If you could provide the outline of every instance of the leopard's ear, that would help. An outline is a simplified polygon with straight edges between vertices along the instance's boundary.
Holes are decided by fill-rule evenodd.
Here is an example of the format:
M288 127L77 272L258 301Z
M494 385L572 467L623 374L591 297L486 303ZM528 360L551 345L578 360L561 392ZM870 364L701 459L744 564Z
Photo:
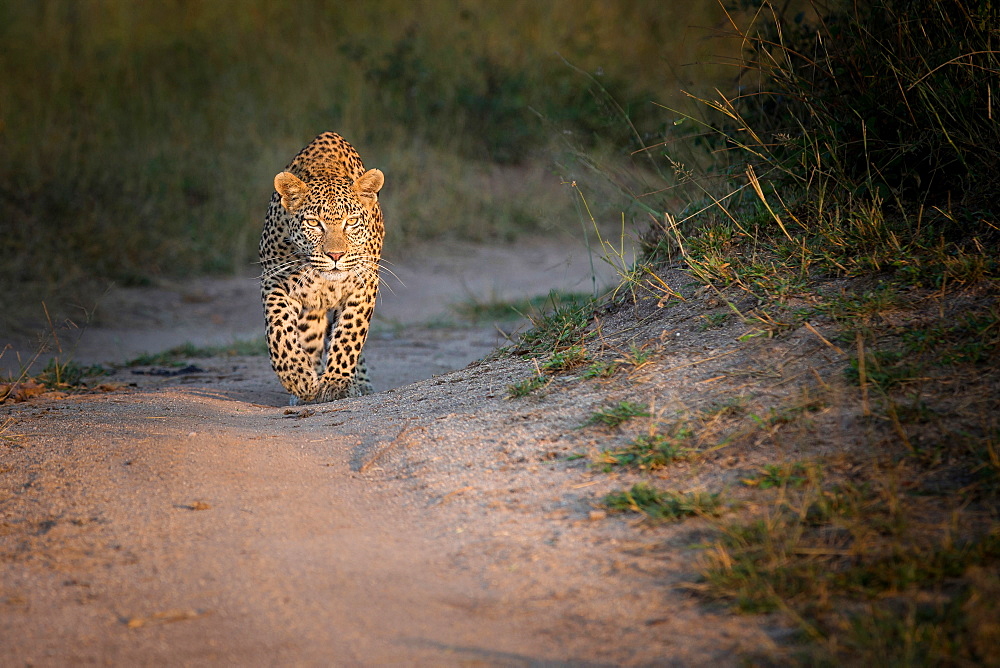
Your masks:
M309 186L294 175L288 172L281 172L274 177L274 186L275 190L280 196L282 206L290 212L294 212L303 203L309 192Z
M377 194L384 185L384 174L378 169L370 169L355 181L353 188L356 194L362 197L377 199Z

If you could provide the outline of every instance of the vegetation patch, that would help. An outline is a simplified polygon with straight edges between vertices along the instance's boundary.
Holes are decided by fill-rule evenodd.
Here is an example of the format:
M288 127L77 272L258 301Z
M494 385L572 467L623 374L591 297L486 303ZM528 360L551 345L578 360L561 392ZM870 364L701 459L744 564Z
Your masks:
M1000 538L979 521L956 536L946 508L903 492L890 479L876 478L863 482L822 485L816 477L803 477L798 485L787 484L795 477L770 473L759 480L769 480L786 491L763 518L726 526L722 538L705 552L702 562L703 591L708 596L732 602L741 611L751 613L782 611L812 643L801 649L806 663L876 665L901 661L909 665L974 664L987 658L982 652L995 641L997 604L994 596L1000 584L996 577L1000 563Z
M587 332L595 307L594 301L589 299L585 301L574 301L567 304L558 305L549 313L531 318L532 328L523 334L513 350L517 354L533 357L547 356L575 346L580 346L588 339L592 337L592 332Z
M685 300L659 273L680 264L701 284L711 310L696 316L707 340L729 336L718 328L739 321L748 329L736 338L749 349L767 339L808 338L823 352L775 361L780 370L799 364L793 375L752 368L738 384L730 374L702 379L692 362L685 398L731 383L692 423L637 437L625 446L604 451L594 464L627 476L661 470L692 455L711 430L725 433L734 458L755 458L736 493L751 501L704 552L698 591L743 613L773 613L801 632L788 643L813 665L976 665L995 661L1000 613L1000 394L1000 190L1000 127L995 116L1000 30L993 3L887 0L823 5L813 15L785 16L770 3L737 2L756 21L746 29L734 14L735 42L746 46L739 78L743 94L702 99L705 116L674 109L653 125L627 111L633 88L619 105L611 94L623 85L588 75L587 105L567 83L546 113L571 109L560 128L592 138L601 130L585 118L594 100L627 128L611 138L642 166L601 174L632 201L622 218L650 221L639 264L619 271L625 281L613 297L619 304L651 294L662 308ZM27 87L12 67L8 127L28 127L8 153L9 197L0 202L13 228L4 241L22 279L41 266L29 252L41 219L66 228L44 252L92 264L95 272L134 284L158 272L229 269L253 255L254 241L238 185L272 173L302 143L274 139L296 133L273 123L267 106L234 105L242 77L207 77L199 66L155 68L178 75L191 96L172 119L159 118L150 100L172 99L170 81L134 76L151 63L220 62L218 48L281 64L303 50L355 69L351 85L276 86L264 76L267 90L354 90L331 108L324 96L274 108L304 108L322 128L334 119L383 148L401 136L416 137L403 153L386 153L420 187L396 194L412 231L455 218L496 217L459 235L503 239L546 218L520 201L482 195L504 174L523 189L538 180L476 161L480 153L516 169L536 131L520 128L511 101L536 89L531 68L506 66L490 51L475 59L451 59L414 34L393 33L373 46L348 38L332 45L297 42L296 54L239 49L233 34L213 30L232 18L210 15L191 29L171 22L174 43L148 35L129 58L112 58L120 47L64 2L54 12L74 15L65 34L47 34L38 45L78 44L79 59L29 72L47 85ZM619 370L656 369L664 338L621 352L597 337L595 302L582 295L552 294L542 300L462 306L461 316L476 321L527 316L533 324L512 350L535 361L535 374L507 388L510 398L529 396L563 373L616 380L624 396L641 396ZM663 491L643 483L604 496L607 509L660 521L721 514L720 493ZM621 400L596 410L585 423L615 429L636 417L651 417L650 405ZM223 351L184 346L131 364L166 365ZM260 7L237 20L256 30L282 26L288 12ZM98 99L21 99L29 90L91 91ZM83 377L84 371L56 363L45 378L55 386ZM35 24L33 9L11 9L8 34ZM102 227L105 220L168 221L123 232ZM246 143L247 127L275 127L262 147ZM579 166L602 173L601 154L571 153ZM789 396L799 387L800 401L761 409L766 394ZM314 82L320 73L276 66L274 72ZM4 57L42 63L23 42ZM383 137L365 124L365 117L398 126ZM83 130L66 134L64 119L80 115ZM261 118L215 113L237 107ZM453 144L439 134L462 128ZM195 248L165 240L196 238ZM526 2L513 15L533 16ZM137 79L144 88L113 84ZM64 158L96 155L94 163ZM146 142L149 127L163 137ZM357 100L374 100L371 114ZM449 77L427 76L444 66ZM105 73L99 63L122 63Z
M76 390L87 387L87 379L107 375L110 371L101 365L82 365L73 360L62 361L57 357L53 357L47 363L43 370L33 377L28 377L24 374L19 378L10 378L0 382L0 404L21 402L54 390Z
M993 302L980 310L963 313L955 319L905 328L901 333L893 332L880 336L869 330L863 340L859 331L854 337L862 342L855 348L859 353L851 358L847 376L854 384L871 383L886 392L920 380L929 380L932 374L941 375L941 371L975 373L975 368L991 365L1000 355L1000 306Z
M750 412L749 417L760 426L765 428L790 423L809 413L821 410L827 405L824 399L806 397L793 405L784 407L773 407L761 416Z
M638 369L650 363L653 358L653 349L646 347L641 347L631 344L628 351L622 357L620 361L625 364L630 365L633 369Z
M585 425L602 425L610 428L614 428L618 427L625 422L635 417L649 417L648 404L625 401L621 401L616 404L611 405L594 412L587 421Z
M533 321L543 318L546 314L561 308L572 308L580 306L588 302L592 296L586 294L557 291L552 291L547 294L526 299L512 301L502 300L492 300L483 302L471 301L455 305L453 309L459 317L474 323L503 322L526 318Z
M393 227L386 243L403 249L411 240L445 235L490 241L550 229L573 205L552 195L559 183L546 164L526 166L560 137L591 148L602 138L625 146L634 142L631 129L620 124L617 103L625 102L632 124L650 133L661 123L649 91L663 82L657 68L636 68L635 62L702 60L717 49L700 40L664 40L664 25L716 23L721 8L605 5L581 8L574 2L461 7L439 0L424 6L373 6L359 13L335 2L320 1L291 14L264 0L246 0L236 13L224 4L196 3L179 12L173 7L104 0L85 8L74 0L55 0L47 4L9 4L2 9L0 67L8 74L0 84L4 152L0 153L0 215L6 222L0 252L7 260L3 283L25 281L58 295L93 278L140 286L158 276L241 271L255 261L260 224L274 174L319 130L337 130L358 147L366 163L390 174L393 192L383 204ZM608 25L632 25L627 53ZM270 42L274 34L295 36L290 42Z
M609 473L614 467L630 468L645 471L653 471L664 468L675 462L690 458L697 451L689 445L693 434L686 426L678 425L668 434L654 433L638 436L623 448L602 451L595 461L595 465Z
M596 302L591 298L572 295L564 299L557 298L553 292L547 299L553 308L550 312L531 315L532 328L522 334L513 353L533 358L547 358L539 364L536 360L537 373L533 376L508 387L508 398L520 398L547 385L555 375L578 368L588 362L590 357L584 344L594 333L586 331L594 312Z
M787 487L798 488L805 484L816 471L807 464L796 462L787 464L765 464L755 476L742 479L741 482L745 485L760 489L783 488Z
M512 399L525 397L535 391L544 387L550 383L551 379L542 374L538 374L508 386L508 398Z
M603 378L611 378L618 370L619 366L616 362L610 361L599 361L591 364L581 373L582 377L586 379Z
M574 369L588 362L589 356L585 348L580 345L575 345L553 354L539 367L543 373L554 374Z
M82 365L72 360L62 362L57 358L52 358L40 373L36 376L36 380L49 388L68 388L80 386L86 378L107 375L109 371L101 365Z
M227 344L208 346L198 346L188 342L159 353L141 355L127 362L126 366L132 367L139 366L183 366L186 360L191 359L221 357L256 356L266 356L268 352L264 338L259 339L237 340Z
M710 516L719 514L722 503L719 494L711 494L704 492L683 493L671 491L661 491L640 482L630 489L609 493L602 502L610 510L620 512L633 512L642 514L652 521L667 521L678 520L693 516Z
M575 345L561 351L552 353L549 358L537 366L537 373L533 376L508 387L508 398L519 398L527 395L536 390L544 387L549 384L554 376L560 373L577 368L589 359L586 349L580 345Z

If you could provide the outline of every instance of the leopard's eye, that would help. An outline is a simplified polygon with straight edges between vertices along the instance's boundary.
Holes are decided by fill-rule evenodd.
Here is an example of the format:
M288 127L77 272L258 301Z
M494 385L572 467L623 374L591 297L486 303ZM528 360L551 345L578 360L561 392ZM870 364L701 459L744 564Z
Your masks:
M304 218L303 221L308 227L314 228L318 228L322 225L318 218L308 217L310 218Z
M361 225L361 214L352 214L354 215L347 216L344 221L345 227L351 229L355 229Z

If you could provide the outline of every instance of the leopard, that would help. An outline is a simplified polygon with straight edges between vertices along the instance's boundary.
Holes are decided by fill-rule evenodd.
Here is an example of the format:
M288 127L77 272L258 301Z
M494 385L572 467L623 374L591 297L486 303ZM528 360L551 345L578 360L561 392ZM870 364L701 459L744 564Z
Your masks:
M385 229L378 195L384 184L384 173L378 169L366 170L358 152L347 140L333 132L322 132L303 148L273 180L274 188L264 222L259 246L261 295L265 320L265 333L271 365L293 405L325 402L370 394L373 390L363 351L370 329L379 289L379 269Z

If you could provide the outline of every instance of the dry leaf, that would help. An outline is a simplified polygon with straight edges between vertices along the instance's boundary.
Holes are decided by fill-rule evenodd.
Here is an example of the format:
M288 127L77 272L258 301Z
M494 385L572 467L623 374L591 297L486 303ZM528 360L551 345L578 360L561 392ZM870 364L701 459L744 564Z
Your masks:
M0 384L0 403L13 402L23 402L35 396L42 394L46 389L44 385L32 380L23 381L25 382Z

